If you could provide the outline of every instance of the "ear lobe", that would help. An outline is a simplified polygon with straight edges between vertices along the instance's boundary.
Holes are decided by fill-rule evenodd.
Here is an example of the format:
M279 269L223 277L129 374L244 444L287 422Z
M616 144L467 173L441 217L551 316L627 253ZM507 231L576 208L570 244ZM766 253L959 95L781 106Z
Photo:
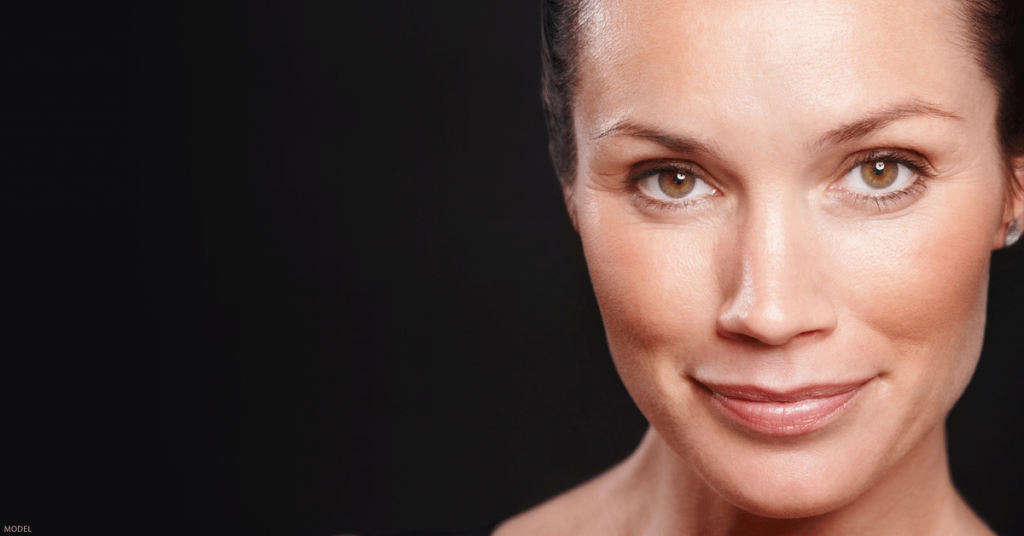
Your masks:
M1008 196L1003 224L1000 228L1002 232L1002 240L998 240L997 249L1008 246L1008 237L1013 231L1013 225L1017 225L1017 230L1024 222L1024 154L1011 158L1011 170L1013 181L1014 182L1008 190Z

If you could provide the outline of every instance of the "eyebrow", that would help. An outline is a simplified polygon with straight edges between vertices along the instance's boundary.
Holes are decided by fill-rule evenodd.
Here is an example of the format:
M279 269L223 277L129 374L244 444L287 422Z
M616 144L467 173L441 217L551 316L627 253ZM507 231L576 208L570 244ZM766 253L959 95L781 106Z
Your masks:
M811 147L815 149L848 142L866 137L873 133L902 118L918 116L927 116L952 119L963 121L963 117L932 104L920 100L914 99L878 110L861 119L834 129L820 137Z
M863 138L902 118L917 116L927 116L953 119L964 121L963 117L930 103L917 99L914 99L878 110L863 118L836 128L821 136L811 147L815 149ZM682 153L693 153L717 157L722 154L710 144L692 137L676 135L628 119L620 121L590 138L594 141L613 136L625 136L652 141L672 151Z
M692 137L676 135L653 127L637 123L627 119L618 122L590 138L594 141L613 136L626 136L651 141L677 153L691 153L719 157L721 153L711 145Z

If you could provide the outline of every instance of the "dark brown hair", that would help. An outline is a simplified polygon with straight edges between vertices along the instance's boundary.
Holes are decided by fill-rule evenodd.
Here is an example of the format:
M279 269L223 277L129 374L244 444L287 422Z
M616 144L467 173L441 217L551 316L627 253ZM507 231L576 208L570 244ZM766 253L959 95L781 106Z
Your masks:
M1024 8L1024 0L963 0L964 9L962 15L968 29L965 45L974 50L983 70L999 91L997 125L1000 142L1008 164L1010 157L1024 155L1024 52L1024 31L1021 27L1021 13ZM573 99L576 89L581 37L580 16L591 0L542 0L542 98L549 136L549 151L557 176L564 187L570 185L575 178L577 159L573 120Z

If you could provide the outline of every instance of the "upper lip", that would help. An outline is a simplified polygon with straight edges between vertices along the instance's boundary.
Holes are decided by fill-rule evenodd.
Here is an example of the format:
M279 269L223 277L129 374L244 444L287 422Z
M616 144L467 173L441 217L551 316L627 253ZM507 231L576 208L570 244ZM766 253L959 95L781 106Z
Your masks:
M698 382L714 394L730 398L755 402L791 403L809 399L826 398L849 392L860 387L871 380L861 380L852 382L833 384L819 384L784 390L770 389L752 385L718 384L703 382Z

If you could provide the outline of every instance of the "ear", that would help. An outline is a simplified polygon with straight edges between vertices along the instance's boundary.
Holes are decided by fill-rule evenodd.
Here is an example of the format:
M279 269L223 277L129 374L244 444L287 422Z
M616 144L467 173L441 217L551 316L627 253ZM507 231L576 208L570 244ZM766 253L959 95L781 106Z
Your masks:
M1008 196L1002 225L998 234L996 249L1004 247L1009 227L1015 220L1024 224L1024 155L1019 155L1012 158L1010 162L1014 184L1008 190Z
M572 225L574 230L579 234L579 228L577 216L577 212L574 193L576 181L571 182L573 183L562 183L562 189L563 197Z

